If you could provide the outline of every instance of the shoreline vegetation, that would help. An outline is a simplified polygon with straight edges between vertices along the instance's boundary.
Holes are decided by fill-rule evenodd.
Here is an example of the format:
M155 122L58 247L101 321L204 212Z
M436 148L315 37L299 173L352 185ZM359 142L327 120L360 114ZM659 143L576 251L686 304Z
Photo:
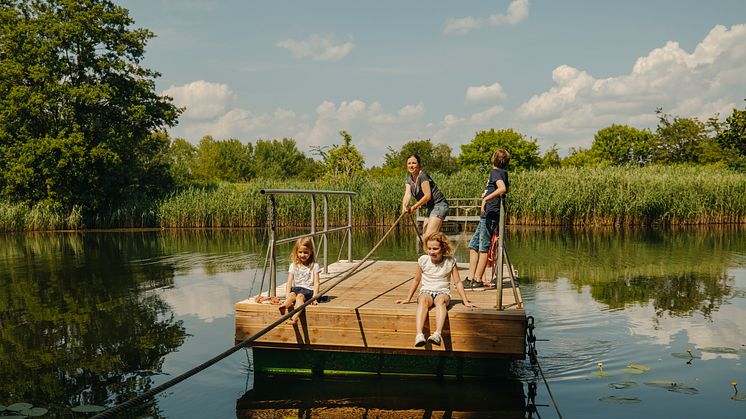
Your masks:
M732 170L711 166L668 166L626 167L610 166L606 167L568 167L552 169L510 172L509 223L515 225L548 226L635 226L711 224L746 224L746 175ZM399 215L404 175L374 176L363 174L351 177L304 182L296 180L255 180L245 183L225 183L179 190L162 199L150 202L132 202L106 215L86 220L79 206L68 212L62 212L50 205L38 204L32 207L0 201L0 231L33 231L78 230L93 228L232 228L265 226L267 218L267 198L259 193L261 189L291 189L346 190L357 192L353 200L353 224L358 227L391 225ZM433 174L435 180L448 198L464 198L479 197L483 188L483 174L479 171L462 171L451 175ZM277 224L283 227L306 226L310 217L310 198L306 196L283 196L278 198ZM347 215L346 198L329 196L329 221L331 225L345 224ZM322 203L317 201L317 220L321 220Z

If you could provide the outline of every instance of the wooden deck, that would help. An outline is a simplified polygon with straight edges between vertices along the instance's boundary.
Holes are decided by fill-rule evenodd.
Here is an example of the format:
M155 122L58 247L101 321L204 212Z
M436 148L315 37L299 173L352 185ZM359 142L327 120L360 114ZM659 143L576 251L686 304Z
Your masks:
M504 281L503 302L508 308L501 311L496 309L496 290L467 291L468 298L479 307L471 310L462 304L456 290L452 289L453 298L443 335L442 346L427 345L421 348L414 348L416 303L396 304L395 300L406 298L417 262L368 261L359 271L327 293L330 300L315 306L308 306L298 325L283 324L270 331L252 345L257 348L301 349L319 351L412 355L443 356L462 358L496 358L521 359L525 357L526 314L524 309L517 307L509 281ZM236 342L242 341L260 331L280 316L277 305L255 303L252 298L236 303ZM322 291L326 281L333 280L345 274L355 263L337 262L329 266L329 274L322 274ZM425 329L426 336L435 328L435 312L431 310ZM284 284L277 288L277 295L283 297L285 288ZM466 273L464 267L460 266L462 279Z

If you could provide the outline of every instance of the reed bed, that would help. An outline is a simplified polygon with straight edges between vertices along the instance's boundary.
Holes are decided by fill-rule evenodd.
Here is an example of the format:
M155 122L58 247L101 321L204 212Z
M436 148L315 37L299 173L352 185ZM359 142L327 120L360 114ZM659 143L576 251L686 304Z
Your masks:
M566 168L510 173L509 223L520 225L555 225L592 226L719 224L746 223L746 174L715 167L686 167L655 166L642 168L607 167L603 168ZM156 202L133 202L109 215L84 222L78 207L69 214L64 214L48 205L38 205L32 208L0 202L0 231L72 229L98 227L224 228L265 226L267 221L268 198L260 193L261 189L347 190L358 193L353 199L353 226L374 226L391 225L399 215L404 182L403 172L400 176L372 177L366 174L348 178L308 182L293 180L284 181L260 179L245 183L186 188ZM484 189L487 173L464 171L449 176L433 173L433 177L447 198L479 197ZM277 197L276 225L289 227L308 226L311 215L310 197L305 195L293 196L281 195ZM329 224L335 226L347 224L347 197L328 196ZM323 197L316 198L316 219L319 226L323 223Z

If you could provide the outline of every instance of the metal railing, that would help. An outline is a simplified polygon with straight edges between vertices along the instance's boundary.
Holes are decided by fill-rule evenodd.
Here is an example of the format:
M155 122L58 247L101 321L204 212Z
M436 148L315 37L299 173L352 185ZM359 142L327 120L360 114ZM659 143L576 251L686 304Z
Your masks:
M500 202L500 211L498 229L498 246L496 250L497 255L493 259L493 264L492 271L495 276L493 280L496 285L497 296L496 307L499 310L503 310L502 298L504 261L506 263L509 271L514 300L518 308L522 308L523 305L517 290L515 280L515 276L505 245L505 229L507 206L506 207L507 194L502 194L497 198Z
M299 238L320 236L323 244L321 251L315 249L316 255L322 255L324 273L328 273L328 254L327 249L328 245L327 234L342 231L346 232L348 256L348 262L352 262L352 197L358 194L348 191L316 190L262 189L260 193L268 196L269 201L268 216L269 238L269 286L268 295L272 297L276 296L277 279L276 274L276 245L293 242ZM311 216L309 233L278 240L276 224L276 195L310 195ZM328 217L328 195L346 195L348 204L347 215L347 225L330 229ZM316 230L316 199L317 195L323 196L323 228L320 232Z

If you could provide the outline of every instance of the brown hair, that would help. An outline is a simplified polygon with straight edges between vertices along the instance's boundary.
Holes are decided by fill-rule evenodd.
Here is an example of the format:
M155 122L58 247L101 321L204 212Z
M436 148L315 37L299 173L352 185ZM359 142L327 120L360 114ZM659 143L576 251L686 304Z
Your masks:
M316 256L313 242L312 238L308 237L304 237L297 239L292 249L291 254L291 258L294 264L301 265L303 264L298 255L298 250L302 247L306 247L310 250L311 254L308 260L308 264L310 265L315 262Z
M445 234L441 232L436 232L431 235L427 238L423 247L426 253L427 251L427 241L437 241L440 243L442 252L444 256L450 256L452 251L450 243L447 238Z
M494 166L499 168L506 169L510 160L510 153L506 150L501 148L496 150L491 157L491 161Z

